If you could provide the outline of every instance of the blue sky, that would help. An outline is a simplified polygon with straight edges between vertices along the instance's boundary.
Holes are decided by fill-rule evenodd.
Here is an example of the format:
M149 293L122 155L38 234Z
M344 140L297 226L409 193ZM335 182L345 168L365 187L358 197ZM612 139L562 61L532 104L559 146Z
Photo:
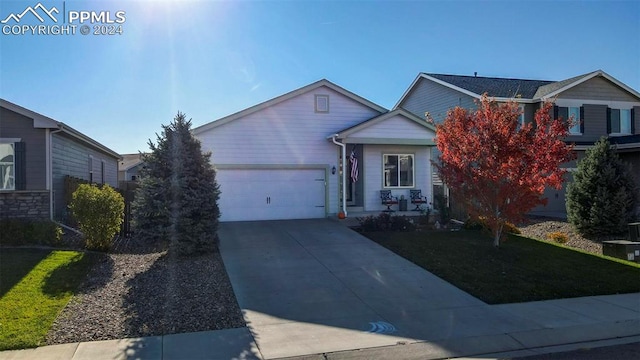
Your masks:
M194 127L209 122L324 78L387 108L392 107L419 72L488 76L558 80L601 69L636 90L640 90L640 2L591 1L587 2L498 1L333 1L329 2L299 1L68 1L40 0L45 7L81 11L108 11L113 19L117 11L126 11L120 35L47 35L0 35L0 97L68 124L121 154L147 150L146 142L180 111L192 118ZM39 0L1 1L0 18L37 4ZM25 18L21 24L37 20Z

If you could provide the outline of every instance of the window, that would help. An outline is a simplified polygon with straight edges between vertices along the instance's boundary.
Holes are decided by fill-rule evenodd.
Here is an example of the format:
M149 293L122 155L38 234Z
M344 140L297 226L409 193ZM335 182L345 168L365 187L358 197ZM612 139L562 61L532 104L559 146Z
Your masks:
M105 162L103 159L101 162L101 183L104 184L105 184Z
M92 183L93 183L93 156L89 155L88 162L89 178L89 182Z
M581 135L583 131L582 117L581 111L581 107L555 107L554 114L554 118L561 118L565 121L571 120L575 123L569 128L569 135Z
M322 113L328 113L329 111L329 95L315 95L315 112Z
M573 124L569 129L569 133L573 135L580 135L581 133L581 123L580 108L578 107L569 107L568 110L568 119L570 119L574 122Z
M609 109L608 118L608 132L611 134L632 134L631 113L631 109Z
M518 108L519 106L520 116L519 114L518 124L519 128L523 127L525 124L525 116L524 112L525 110L524 105L519 105Z
M414 187L414 155L410 154L383 154L383 163L384 185L385 188Z
M15 145L12 143L0 143L0 190L15 190Z

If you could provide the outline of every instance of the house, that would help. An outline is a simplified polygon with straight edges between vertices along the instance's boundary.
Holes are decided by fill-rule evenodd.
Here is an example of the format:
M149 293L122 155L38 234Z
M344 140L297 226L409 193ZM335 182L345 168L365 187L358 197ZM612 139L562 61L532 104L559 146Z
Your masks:
M337 214L341 211L380 211L386 209L380 201L380 190L389 189L394 196L409 198L409 189L421 189L424 195L430 198L431 180L431 149L434 145L435 129L424 120L402 109L390 111L327 80L321 80L241 111L193 129L194 136L200 140L203 150L212 152L211 160L217 170L217 180L221 190L220 207L222 221L234 221L305 218L319 218ZM352 154L357 161L349 160Z
M424 117L427 112L437 122L441 122L446 116L448 110L454 107L475 108L475 101L485 92L499 102L514 101L518 103L523 111L521 122L532 122L535 112L547 100L555 101L554 116L566 119L572 116L580 121L570 128L570 134L565 141L576 144L577 161L584 157L585 151L603 136L609 137L612 144L615 144L622 159L632 164L636 170L640 169L640 99L640 93L600 70L559 81L517 79L420 73L399 100L393 109L403 109L417 116ZM546 206L533 209L536 214L566 217L565 196L565 188L560 190L550 189L545 194L549 201ZM576 170L576 161L564 165L570 171ZM640 175L637 180L640 187ZM568 174L569 182L572 175Z
M0 218L51 219L63 222L67 220L67 213L65 177L70 176L96 183L117 186L117 168L119 157L117 153L65 124L0 98Z
M121 154L121 159L118 165L118 182L127 181L138 181L138 174L142 167L143 167L142 154L138 153L136 154Z

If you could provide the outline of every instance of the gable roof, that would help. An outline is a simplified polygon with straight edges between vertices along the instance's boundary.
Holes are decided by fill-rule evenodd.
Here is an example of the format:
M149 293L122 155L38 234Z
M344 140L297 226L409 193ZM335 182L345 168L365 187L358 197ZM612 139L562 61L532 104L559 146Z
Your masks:
M93 139L64 123L38 113L8 101L4 99L0 99L0 106L14 112L24 116L33 120L33 128L53 129L60 130L64 133L80 141L93 148L109 155L117 159L120 159L120 155L116 152L112 150Z
M535 98L543 100L553 97L560 93L598 76L600 76L610 81L619 87L628 92L640 100L640 93L601 70L597 70L590 73L585 74L554 83L553 85L546 88L539 89Z
M415 115L401 108L399 108L392 111L388 112L376 117L369 119L345 129L337 133L338 138L343 138L376 124L384 121L388 119L397 115L401 115L410 120L434 132L436 131L435 126L431 125L425 120L421 119ZM335 135L330 135L332 136L326 137L329 139Z
M134 154L122 154L121 157L122 158L119 164L118 170L121 171L125 171L130 169L142 163L143 163L142 158L142 154L138 153Z
M386 113L388 110L362 97L339 86L325 79L323 79L297 89L277 97L248 108L227 116L192 129L193 134L199 134L232 121L246 116L269 107L273 106L290 99L321 87L326 87L343 95L380 113Z
M445 82L452 85L469 91L475 94L480 95L487 92L490 97L499 98L519 98L532 99L535 93L540 86L547 85L553 81L519 79L486 77L435 74L425 74L425 75Z
M334 137L338 139L346 140L345 143L349 143L349 137L394 117L400 115L409 121L418 125L428 131L432 132L435 137L435 126L407 111L401 108L399 108L383 114L382 114L340 131L327 137L328 140ZM422 139L424 138L414 139L378 138L365 140L361 138L357 138L357 143L384 144L424 145L434 145L433 139Z
M425 73L420 73L393 108L398 108L418 82L423 79L429 80L475 98L479 98L486 92L490 96L500 101L507 100L512 100L524 102L530 102L544 100L554 97L558 94L597 76L601 76L640 99L640 93L601 70L597 70L592 72L559 81L520 79L470 76L441 74Z

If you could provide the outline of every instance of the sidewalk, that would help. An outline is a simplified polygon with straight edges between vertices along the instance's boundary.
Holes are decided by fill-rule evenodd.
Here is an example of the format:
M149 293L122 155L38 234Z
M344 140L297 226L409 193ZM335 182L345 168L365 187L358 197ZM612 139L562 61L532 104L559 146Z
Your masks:
M640 321L637 315L632 319L594 322L590 324L564 326L560 325L541 330L517 332L500 335L452 338L445 341L407 343L326 353L310 354L302 354L286 359L390 359L419 359L466 358L501 359L583 349L588 348L640 342ZM0 352L0 360L114 360L125 359L158 360L181 359L263 359L248 328L233 329L142 338L64 344L48 346L32 349ZM601 301L596 297L566 299L564 305L570 306L574 303L579 306L592 301ZM526 303L519 310L544 311L548 306L534 303ZM607 312L614 318L622 318L628 313L622 307L621 312L611 311ZM629 295L610 296L616 302L618 297L624 303ZM581 319L586 322L593 321L591 317ZM640 294L629 294L635 296L640 302ZM580 317L573 317L573 321L580 321ZM605 313L592 313L597 317Z
M285 358L314 359L434 359L464 357L515 357L613 344L640 342L640 293L576 298L514 304L488 305L332 220L303 220L278 222L222 223L219 231L221 253L239 304L247 323L245 328L129 339L48 346L29 350L0 352L0 359L88 360L93 359L280 359Z

